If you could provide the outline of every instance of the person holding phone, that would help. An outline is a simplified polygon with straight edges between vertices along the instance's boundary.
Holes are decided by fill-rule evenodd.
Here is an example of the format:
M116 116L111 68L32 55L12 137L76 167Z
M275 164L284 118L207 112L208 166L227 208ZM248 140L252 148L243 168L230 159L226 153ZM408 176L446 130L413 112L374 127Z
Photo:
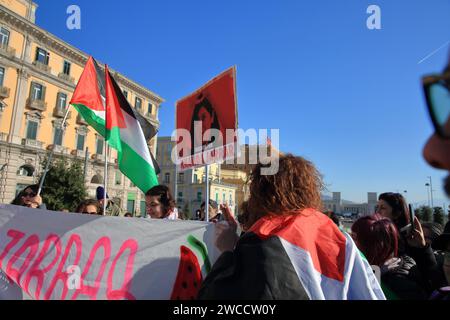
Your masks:
M393 221L399 233L398 246L399 255L407 255L413 258L417 265L421 273L427 281L429 294L441 284L441 277L437 275L438 265L433 251L430 245L426 243L425 235L420 222L417 217L413 217L413 223L411 223L411 215L405 199L401 194L389 192L380 194L376 213Z

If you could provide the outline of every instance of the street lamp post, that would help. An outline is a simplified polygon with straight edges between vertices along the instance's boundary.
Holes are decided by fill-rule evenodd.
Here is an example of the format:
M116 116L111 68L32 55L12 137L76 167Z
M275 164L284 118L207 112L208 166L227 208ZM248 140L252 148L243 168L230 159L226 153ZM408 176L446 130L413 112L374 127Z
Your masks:
M425 185L427 188L428 205L429 208L430 206L430 194L429 189L430 185L431 184L427 183Z
M428 177L430 181L430 187L431 203L431 208L433 208L434 207L433 194L432 180L431 176Z

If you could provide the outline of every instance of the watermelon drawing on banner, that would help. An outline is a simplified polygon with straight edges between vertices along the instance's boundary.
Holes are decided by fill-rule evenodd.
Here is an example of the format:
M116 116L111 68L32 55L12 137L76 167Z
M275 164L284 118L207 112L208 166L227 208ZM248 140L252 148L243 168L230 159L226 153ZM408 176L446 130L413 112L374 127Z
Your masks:
M195 300L199 291L202 281L202 276L201 269L197 257L190 249L185 246L181 246L180 250L181 252L179 268L174 286L171 297L171 300Z
M209 273L211 269L211 265L208 254L207 249L204 243L203 243L193 236L189 234L188 239L188 241L191 246L199 252L204 262L206 273L207 274Z

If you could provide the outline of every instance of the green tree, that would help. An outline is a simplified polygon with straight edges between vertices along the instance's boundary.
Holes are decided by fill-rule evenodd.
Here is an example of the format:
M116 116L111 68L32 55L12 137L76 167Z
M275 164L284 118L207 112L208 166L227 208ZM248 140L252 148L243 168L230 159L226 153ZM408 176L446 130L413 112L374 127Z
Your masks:
M432 222L433 220L433 212L431 208L427 206L425 206L421 208L422 214L421 213L423 222Z
M433 218L434 222L439 224L443 226L444 226L445 222L445 218L443 209L440 207L435 207L434 210Z
M415 216L420 220L418 221L423 221L423 217L421 208L418 208L414 209Z
M185 206L184 204L183 213L183 220L190 220L192 217L191 216L189 204L186 202Z
M44 182L42 193L43 200L49 210L62 211L64 208L74 212L79 203L87 198L88 194L85 186L83 170L81 161L75 159L69 163L65 158L60 158L53 161L50 166ZM45 160L42 164L43 168L45 168L46 162Z

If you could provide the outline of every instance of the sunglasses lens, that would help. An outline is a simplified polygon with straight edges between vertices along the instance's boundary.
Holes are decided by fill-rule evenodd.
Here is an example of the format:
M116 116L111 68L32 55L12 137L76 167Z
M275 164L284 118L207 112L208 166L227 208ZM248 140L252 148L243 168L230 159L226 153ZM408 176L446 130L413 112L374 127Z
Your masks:
M446 137L450 137L450 91L448 83L443 80L429 86L428 91L429 98L433 115L439 127L442 134Z

